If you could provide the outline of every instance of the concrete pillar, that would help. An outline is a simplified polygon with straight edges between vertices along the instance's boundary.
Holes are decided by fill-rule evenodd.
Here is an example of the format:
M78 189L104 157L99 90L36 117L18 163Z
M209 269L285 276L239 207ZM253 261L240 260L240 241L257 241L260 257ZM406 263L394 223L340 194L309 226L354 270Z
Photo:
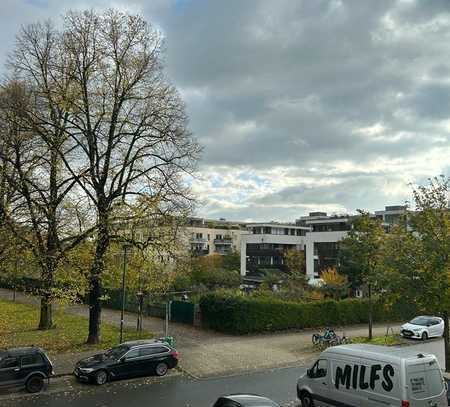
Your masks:
M306 241L305 249L306 261L306 274L310 281L314 279L314 242L312 238L313 237L307 236Z
M246 274L246 265L247 261L246 256L246 248L247 244L246 240L246 236L243 234L242 236L241 234L240 245L240 261L241 263L240 268L240 272L241 276L245 276Z

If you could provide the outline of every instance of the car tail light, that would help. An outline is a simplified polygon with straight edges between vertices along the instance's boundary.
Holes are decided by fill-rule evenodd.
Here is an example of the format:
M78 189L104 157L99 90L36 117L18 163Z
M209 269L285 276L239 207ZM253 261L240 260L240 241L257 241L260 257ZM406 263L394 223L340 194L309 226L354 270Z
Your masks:
M174 350L174 352L173 350L170 354L173 358L177 359L178 357L178 352Z
M401 403L401 407L410 407L410 402L406 400L402 400Z

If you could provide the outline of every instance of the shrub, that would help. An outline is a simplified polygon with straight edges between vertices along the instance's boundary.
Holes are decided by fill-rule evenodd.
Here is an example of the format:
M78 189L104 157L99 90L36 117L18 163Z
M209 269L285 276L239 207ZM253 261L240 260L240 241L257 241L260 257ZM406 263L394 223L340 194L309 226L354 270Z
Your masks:
M368 323L368 301L359 299L347 299L338 301L332 300L326 300L310 302L293 302L264 297L250 297L231 295L226 295L222 293L211 293L203 296L200 300L203 323L209 328L232 334L242 334L292 329L299 329L351 324ZM408 311L409 315L399 315L396 307L387 307L379 301L374 301L374 320L378 322L403 319L413 315L415 310L411 306Z

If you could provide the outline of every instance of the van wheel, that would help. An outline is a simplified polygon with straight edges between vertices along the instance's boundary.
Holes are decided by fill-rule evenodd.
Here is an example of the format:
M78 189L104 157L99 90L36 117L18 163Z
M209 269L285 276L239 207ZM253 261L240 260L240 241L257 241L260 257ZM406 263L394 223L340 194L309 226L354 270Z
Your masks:
M96 371L94 378L94 380L95 384L100 385L102 385L106 383L108 379L108 376L106 371L105 370L101 370L97 372Z
M301 395L301 406L304 407L314 407L314 403L311 396L308 392L303 392Z
M33 375L27 380L26 384L26 388L29 393L36 393L41 392L44 386L44 379L42 376L38 375Z
M425 341L428 339L428 335L427 332L423 332L421 336L421 338L424 342Z

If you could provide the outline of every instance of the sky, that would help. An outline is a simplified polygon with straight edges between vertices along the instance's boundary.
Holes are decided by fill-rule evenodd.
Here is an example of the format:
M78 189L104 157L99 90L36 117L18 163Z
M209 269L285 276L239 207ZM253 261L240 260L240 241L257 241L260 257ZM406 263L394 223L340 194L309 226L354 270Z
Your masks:
M57 20L69 9L93 8L100 10L111 7L142 15L164 35L166 48L165 61L167 74L185 101L191 130L204 149L192 187L199 200L196 215L205 217L244 221L291 221L312 211L321 211L337 214L354 212L358 209L379 210L388 205L402 204L411 198L411 184L424 184L430 176L450 175L450 2L446 0L347 0L125 0L0 0L0 65L14 46L15 36L21 25L47 19Z

